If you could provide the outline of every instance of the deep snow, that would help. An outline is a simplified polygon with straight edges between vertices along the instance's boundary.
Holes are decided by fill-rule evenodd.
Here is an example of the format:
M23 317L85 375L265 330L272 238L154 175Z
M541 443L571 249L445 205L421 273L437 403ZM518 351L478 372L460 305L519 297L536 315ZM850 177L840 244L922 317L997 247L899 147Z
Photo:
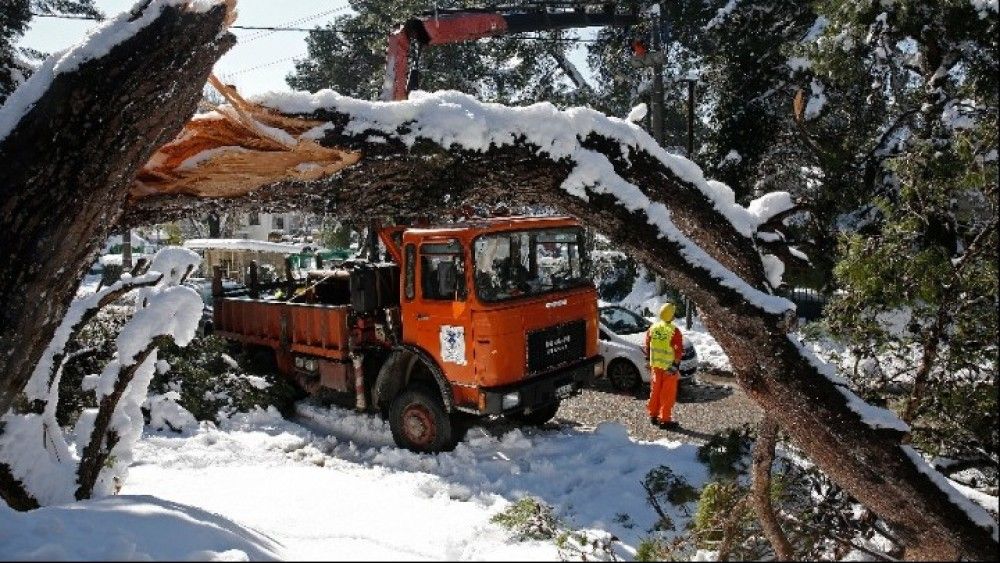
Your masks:
M186 434L147 432L137 444L128 481L120 497L43 509L24 515L0 509L0 558L84 557L269 559L487 559L556 560L560 555L553 541L512 541L511 532L489 521L491 516L527 494L551 505L571 528L613 534L622 540L614 547L619 557L631 558L638 541L653 524L656 516L646 503L640 481L650 469L664 463L698 487L708 478L705 467L695 460L695 445L664 441L654 443L631 441L622 425L607 423L595 429L513 430L497 437L476 426L453 452L436 455L416 454L394 447L388 426L376 417L304 403L299 406L299 422L284 421L275 410L233 416L219 428L207 423ZM104 523L111 528L108 546L92 540ZM627 513L635 524L627 528L615 517ZM678 512L670 515L679 523L688 518ZM91 522L85 518L91 512L103 519Z

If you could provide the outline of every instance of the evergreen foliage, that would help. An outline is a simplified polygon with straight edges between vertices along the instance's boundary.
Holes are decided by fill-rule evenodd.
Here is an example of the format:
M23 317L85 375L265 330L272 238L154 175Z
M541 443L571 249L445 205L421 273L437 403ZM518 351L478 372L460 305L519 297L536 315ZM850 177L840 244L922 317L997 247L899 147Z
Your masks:
M11 92L31 74L32 66L28 59L38 59L42 54L30 50L17 47L16 43L27 30L33 13L51 15L67 14L88 16L98 18L103 16L94 5L94 0L5 0L0 6L0 106L4 102Z
M310 33L307 39L308 57L296 62L296 71L286 79L292 88L311 91L329 87L343 94L365 99L376 99L382 91L388 34L406 20L429 10L459 7L480 6L481 2L461 1L431 3L424 0L391 1L383 0L355 0L350 3L356 14L341 16L318 32ZM538 41L508 36L476 42L434 46L420 53L420 90L454 89L474 93L483 99L506 103L532 102L566 94L571 88L562 75L552 51L562 54L565 47L550 41ZM559 33L548 33L547 38L558 37Z
M27 30L30 17L30 0L11 0L0 4L0 105L9 95L24 79L27 70L15 45L20 36Z

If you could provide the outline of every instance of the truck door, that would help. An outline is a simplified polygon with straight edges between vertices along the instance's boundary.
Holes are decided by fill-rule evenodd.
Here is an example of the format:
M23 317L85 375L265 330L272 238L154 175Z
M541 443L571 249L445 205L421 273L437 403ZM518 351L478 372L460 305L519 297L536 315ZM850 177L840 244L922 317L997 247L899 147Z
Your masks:
M456 383L474 384L473 372L473 336L471 332L471 315L468 303L467 251L458 239L426 239L415 249L408 243L405 260L415 259L413 287L415 298L407 304L404 314L404 340L414 341L436 358L449 380Z

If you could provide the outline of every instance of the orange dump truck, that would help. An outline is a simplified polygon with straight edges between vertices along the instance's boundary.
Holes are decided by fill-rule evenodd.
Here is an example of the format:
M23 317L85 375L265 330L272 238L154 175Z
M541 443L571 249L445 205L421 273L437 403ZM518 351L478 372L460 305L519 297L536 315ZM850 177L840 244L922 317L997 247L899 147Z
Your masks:
M347 398L360 410L376 411L388 419L396 444L417 451L439 451L453 448L471 418L503 414L527 424L543 424L555 415L561 400L574 394L602 372L597 340L598 324L596 292L590 280L589 258L584 248L584 230L570 217L516 217L478 220L434 228L388 227L379 236L394 260L390 263L349 262L327 272L288 302L216 296L214 310L215 332L228 339L273 351L278 370L295 379L307 390Z

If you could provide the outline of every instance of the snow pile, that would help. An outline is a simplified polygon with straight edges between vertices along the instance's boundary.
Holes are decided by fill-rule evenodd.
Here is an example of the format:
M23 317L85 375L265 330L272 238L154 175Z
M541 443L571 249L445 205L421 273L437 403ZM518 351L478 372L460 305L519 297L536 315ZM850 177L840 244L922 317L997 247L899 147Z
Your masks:
M271 252L285 254L299 254L311 249L311 245L303 244L281 243L247 239L191 239L184 242L185 248L201 250L208 249L238 250L245 251Z
M625 119L627 122L634 123L638 123L642 121L646 117L647 113L647 105L644 103L640 103L631 109L627 115Z
M220 4L224 0L198 0L194 2L187 0L151 0L138 17L127 11L98 25L87 33L87 37L80 43L66 50L53 54L38 67L28 80L12 93L0 108L0 142L7 136L49 88L58 75L72 72L88 61L104 57L116 46L132 37L156 20L166 7L186 6L188 10L202 13Z
M820 82L814 78L810 84L811 94L804 110L804 119L809 120L813 119L819 116L825 106L827 99L825 92L825 86Z
M193 435L149 434L136 446L136 462L124 494L149 494L211 511L266 534L282 544L281 558L296 559L327 557L333 552L346 559L405 559L554 560L560 556L553 542L512 542L510 532L489 522L490 517L526 495L555 507L559 516L577 529L612 533L622 540L618 556L632 558L635 546L658 518L647 504L640 482L649 470L663 464L698 488L708 480L707 468L696 460L696 446L663 441L653 443L632 441L619 424L603 424L594 430L514 430L497 437L475 427L453 452L435 455L417 454L395 447L388 426L377 417L302 403L298 413L304 426L282 419L274 409L235 416L218 428L205 423ZM666 506L672 519L682 525L689 517L676 507ZM630 515L632 524L616 518L618 513Z
M0 459L9 466L12 474L41 505L49 505L72 501L77 487L77 466L84 449L91 441L98 408L84 409L68 440L56 422L61 368L56 364L76 326L111 293L138 283L157 283L136 290L136 312L116 338L117 356L106 365L99 377L84 383L95 391L98 402L114 393L121 394L107 430L118 437L109 457L113 462L103 468L93 495L100 496L112 493L123 481L131 459L131 449L141 433L144 421L140 408L144 401L157 361L155 349L136 367L131 367L158 336L170 336L182 347L194 336L203 306L201 298L193 289L179 285L185 274L201 260L193 251L177 248L167 248L158 252L151 262L149 273L134 279L125 274L117 283L101 291L75 299L24 390L29 400L45 402L42 414L9 412L3 416L4 433L0 433ZM129 382L120 378L130 368L135 370Z
M766 277L770 286L776 288L782 284L782 277L785 269L785 265L777 256L770 254L763 254L762 259Z
M150 413L150 420L147 427L159 431L168 430L178 432L190 431L198 427L198 422L192 413L179 404L181 398L179 393L175 391L169 391L163 394L150 394L145 404Z
M735 149L731 149L719 162L717 166L722 167L728 165L737 165L742 162L743 158L741 154Z
M710 200L716 209L743 235L750 238L761 219L736 203L732 190L723 184L706 181L700 168L689 160L666 151L646 132L636 125L587 108L560 110L548 102L519 107L483 103L470 96L452 91L431 93L415 92L407 102L370 102L342 96L328 89L312 94L299 92L271 93L254 101L287 114L310 114L323 108L350 115L350 120L344 127L345 134L366 137L392 134L411 147L420 139L426 139L445 147L457 146L469 150L484 151L496 146L509 146L523 138L553 160L565 159L577 164L560 187L569 193L587 201L588 191L612 195L627 211L645 213L648 223L657 228L663 237L678 245L682 254L689 263L707 271L724 285L738 292L749 302L772 314L780 314L795 307L788 300L756 289L727 269L681 232L672 221L668 207L650 199L640 188L618 175L612 163L604 154L582 147L582 140L593 134L619 140L623 158L628 159L632 150L641 150L651 155L684 181L690 183ZM302 138L319 139L334 125L327 123L304 133Z
M978 13L980 19L984 19L989 16L991 10L995 15L1000 9L1000 1L996 0L969 0Z
M736 8L738 0L729 0L723 7L719 8L714 16L704 27L705 30L710 30L722 24L725 20Z
M226 561L276 560L279 547L273 540L217 515L200 509L148 496L121 496L77 503L67 506L41 508L27 513L16 513L0 501L0 558L15 560L193 560Z

